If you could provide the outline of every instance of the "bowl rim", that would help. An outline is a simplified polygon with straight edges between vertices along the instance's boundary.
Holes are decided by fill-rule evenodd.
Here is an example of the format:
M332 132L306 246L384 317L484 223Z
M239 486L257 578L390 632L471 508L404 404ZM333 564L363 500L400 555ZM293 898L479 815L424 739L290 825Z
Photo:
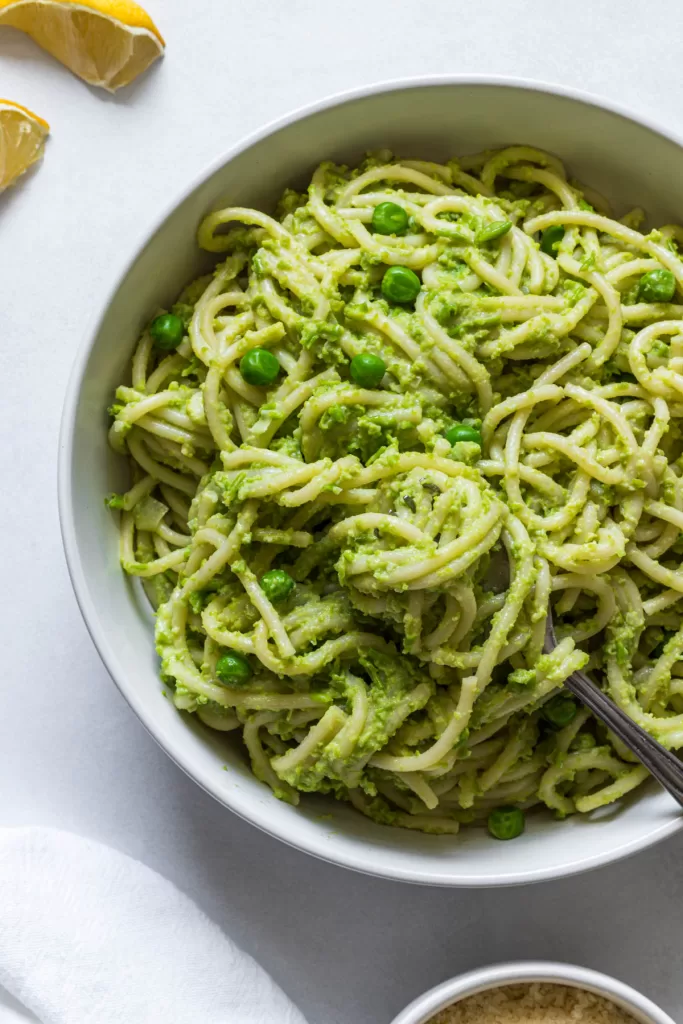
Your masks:
M587 990L603 996L609 1000L619 999L631 1013L636 1012L646 1016L650 1024L674 1024L674 1020L656 1004L642 993L616 978L593 969L565 962L551 961L519 960L502 962L476 969L449 979L435 986L415 999L395 1017L391 1024L427 1024L434 1014L470 996L506 985L537 981L561 984Z
M294 828L287 835L271 826L268 811L248 802L234 790L227 796L207 774L186 762L171 740L162 735L154 716L147 713L134 686L128 684L89 590L76 532L71 476L77 408L91 351L115 297L141 253L183 201L225 165L252 146L285 127L326 110L369 97L410 89L446 86L472 86L508 88L522 92L538 92L601 109L655 133L683 149L683 139L647 115L636 114L620 104L574 88L521 77L478 74L441 74L390 79L334 93L313 103L300 106L242 138L196 174L186 186L165 203L140 232L129 257L120 263L102 302L90 318L76 353L66 389L58 443L58 503L61 534L70 578L85 625L103 663L116 686L147 731L171 759L206 792L224 806L258 828L294 848L330 863L370 875L418 884L473 888L525 884L574 875L628 857L678 832L683 826L683 816L675 816L657 825L643 835L602 852L580 856L571 863L479 877L443 871L422 870L417 866L394 866L388 869L353 851L337 851L321 835L303 839Z

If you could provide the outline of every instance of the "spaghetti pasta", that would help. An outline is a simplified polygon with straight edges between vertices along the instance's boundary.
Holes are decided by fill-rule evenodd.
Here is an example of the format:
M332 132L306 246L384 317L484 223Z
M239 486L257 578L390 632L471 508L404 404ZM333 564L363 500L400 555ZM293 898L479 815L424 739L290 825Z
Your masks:
M647 775L589 713L558 694L569 673L583 667L638 722L669 748L683 747L683 634L679 602L683 601L683 267L674 226L642 235L635 213L617 221L593 210L557 158L528 147L512 147L441 165L374 154L357 169L321 164L306 194L287 190L274 217L242 207L217 210L199 226L199 244L222 257L213 273L195 282L145 330L133 357L131 383L117 389L110 439L132 464L131 489L108 500L121 511L121 559L125 571L139 578L157 611L156 646L177 706L216 730L241 730L254 773L280 797L296 804L302 791L330 793L380 822L437 833L486 817L497 807L545 805L561 816L593 810L632 791ZM552 601L559 646L543 655L545 616Z

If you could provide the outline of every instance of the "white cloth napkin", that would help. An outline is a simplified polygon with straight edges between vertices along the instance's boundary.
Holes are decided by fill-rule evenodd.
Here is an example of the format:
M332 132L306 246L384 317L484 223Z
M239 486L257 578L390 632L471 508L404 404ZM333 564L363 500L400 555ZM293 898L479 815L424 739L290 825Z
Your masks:
M305 1020L271 978L252 958L240 950L193 902L162 877L144 865L98 843L48 828L0 829L0 983L45 1024L306 1024Z

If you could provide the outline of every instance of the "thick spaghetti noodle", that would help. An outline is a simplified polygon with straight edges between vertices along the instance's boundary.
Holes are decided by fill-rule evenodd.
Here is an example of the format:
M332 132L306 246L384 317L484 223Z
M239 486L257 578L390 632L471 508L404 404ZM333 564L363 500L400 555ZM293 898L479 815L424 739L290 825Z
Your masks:
M118 388L110 441L132 459L132 487L109 503L122 509L121 548L124 570L141 578L157 611L157 649L176 704L217 730L241 730L254 772L281 797L296 803L302 790L332 793L380 822L449 833L503 805L524 809L541 802L561 816L610 803L642 783L647 773L587 712L558 690L570 672L583 666L631 716L671 749L683 746L683 572L679 567L683 533L683 319L680 227L640 233L641 210L612 220L605 199L569 180L559 160L521 145L440 165L376 154L354 170L323 163L306 193L285 192L275 219L255 210L231 207L209 215L199 229L199 245L223 256L214 273L196 282L144 332L133 358L131 384ZM543 655L544 622L551 601L560 644L551 655Z

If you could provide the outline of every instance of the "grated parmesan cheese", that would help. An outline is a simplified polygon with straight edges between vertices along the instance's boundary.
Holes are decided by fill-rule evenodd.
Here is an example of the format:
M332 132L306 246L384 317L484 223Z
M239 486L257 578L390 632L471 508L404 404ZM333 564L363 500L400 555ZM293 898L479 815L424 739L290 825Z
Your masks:
M583 989L550 983L533 983L501 986L469 997L441 1011L428 1024L636 1024L633 1017L610 1001Z

